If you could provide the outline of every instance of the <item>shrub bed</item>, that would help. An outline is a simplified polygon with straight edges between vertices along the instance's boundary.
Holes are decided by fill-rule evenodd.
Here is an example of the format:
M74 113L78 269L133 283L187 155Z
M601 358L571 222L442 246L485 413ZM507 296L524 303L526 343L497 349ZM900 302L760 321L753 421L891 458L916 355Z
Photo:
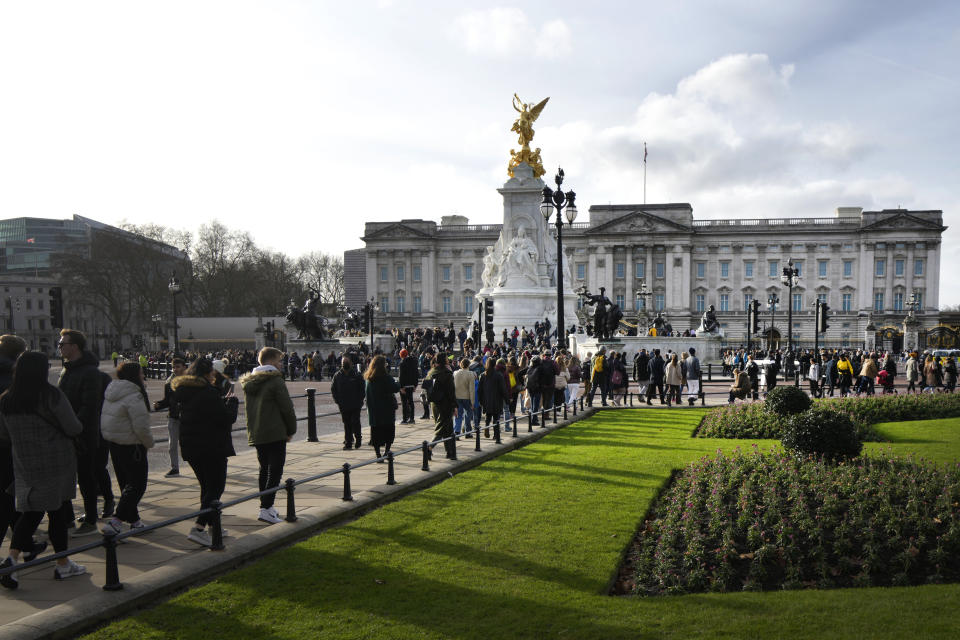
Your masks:
M814 406L828 406L848 414L853 421L861 441L881 441L882 439L870 425L886 422L960 417L960 393L952 394L904 394L841 399L837 398L816 400ZM696 434L699 437L769 439L780 439L787 419L766 409L765 403L751 403L720 407L709 412L704 418Z
M657 501L637 535L619 582L622 591L642 595L680 594L692 592L915 585L958 581L960 574L960 466L943 467L895 457L865 458L835 465L812 459L801 461L786 454L737 453L702 459L689 465Z

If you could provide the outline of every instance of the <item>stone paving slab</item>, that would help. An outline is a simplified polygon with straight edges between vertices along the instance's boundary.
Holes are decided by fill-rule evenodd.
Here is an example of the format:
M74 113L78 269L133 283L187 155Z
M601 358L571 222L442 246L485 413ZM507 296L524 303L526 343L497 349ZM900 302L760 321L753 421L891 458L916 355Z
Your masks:
M528 432L523 420L517 437L505 432L500 445L481 437L482 452L474 452L474 440L458 442L458 461L445 460L442 447L436 448L429 473L421 470L422 456L418 450L398 458L395 465L396 485L386 485L387 464L373 464L351 471L353 502L343 502L342 475L298 486L295 495L297 522L270 525L257 521L258 504L256 500L225 509L223 523L230 531L225 550L215 553L186 539L191 522L183 522L131 539L117 547L123 591L103 592L105 577L104 549L100 548L74 556L74 560L88 568L88 574L55 583L52 564L20 572L20 589L3 592L0 603L0 638L68 637L91 626L123 614L191 584L195 584L284 545L289 544L411 492L416 491L528 443L596 411L590 408L567 420ZM153 470L141 507L142 517L148 524L199 509L198 482L184 469L181 478L162 478L163 469ZM346 461L353 464L373 458L372 447L344 452L338 435L327 435L315 444L303 441L291 443L284 477L302 478L341 466ZM256 491L258 469L255 454L246 452L229 460L227 487L222 501L228 501ZM432 430L424 420L413 426L398 425L394 451L413 447L432 437ZM276 505L281 515L285 514L285 494L279 492ZM94 536L71 539L71 547L98 539Z

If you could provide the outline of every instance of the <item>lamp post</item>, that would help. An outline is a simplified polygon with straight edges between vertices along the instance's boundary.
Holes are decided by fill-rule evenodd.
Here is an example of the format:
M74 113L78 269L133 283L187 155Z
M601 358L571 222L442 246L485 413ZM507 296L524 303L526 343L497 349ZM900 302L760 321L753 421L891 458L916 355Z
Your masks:
M557 188L554 192L548 185L543 188L543 199L539 209L548 225L551 213L556 212L557 246L557 341L564 349L567 345L564 314L563 271L563 264L564 258L562 244L562 234L563 220L560 213L565 207L567 223L572 225L578 213L575 203L576 193L571 190L565 193L560 189L564 178L564 171L559 167L555 179Z
M379 309L379 305L376 301L375 297L371 297L364 307L365 314L368 319L368 327L370 339L370 352L372 357L374 350L374 311Z
M644 280L641 280L640 288L638 290L635 295L638 309L637 316L638 327L637 328L637 336L645 335L649 325L648 306L648 301L654 293L648 289ZM644 333L641 334L639 323L641 315L639 310L642 306L642 316L645 322Z
M775 315L776 307L779 302L779 297L775 294L769 294L767 303L771 314L771 322L768 334L768 351L772 346L772 334L775 324Z
M799 280L799 270L795 268L790 258L787 265L783 268L783 272L781 276L781 282L788 287L788 352L792 353L793 349L792 340L792 309L793 305L792 294L793 287L797 285Z
M173 302L173 328L174 332L173 349L174 356L179 353L178 323L177 300L177 295L181 293L182 289L182 284L174 272L171 276L170 280L168 284L168 288L172 296Z

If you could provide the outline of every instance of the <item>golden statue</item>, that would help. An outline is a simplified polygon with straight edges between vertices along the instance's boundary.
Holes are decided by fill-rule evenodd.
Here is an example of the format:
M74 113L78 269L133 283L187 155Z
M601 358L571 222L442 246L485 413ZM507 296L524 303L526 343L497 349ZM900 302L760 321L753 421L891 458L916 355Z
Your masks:
M539 116L548 101L549 97L535 105L522 102L516 93L514 94L513 107L520 115L513 124L511 131L518 133L518 143L522 146L519 152L511 150L511 159L508 165L508 173L509 177L514 177L514 169L520 162L526 162L533 170L534 176L538 178L545 173L540 156L540 147L532 152L529 145L535 133L532 126Z

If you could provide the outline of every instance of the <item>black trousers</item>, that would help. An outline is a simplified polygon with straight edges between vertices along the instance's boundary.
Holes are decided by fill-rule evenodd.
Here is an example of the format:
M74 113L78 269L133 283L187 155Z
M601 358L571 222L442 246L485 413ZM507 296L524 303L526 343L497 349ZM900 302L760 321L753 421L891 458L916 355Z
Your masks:
M21 514L15 510L15 497L4 490L14 483L13 465L11 447L0 444L0 543L4 538L9 527L12 536L13 528Z
M73 508L70 501L64 501L56 511L47 512L49 519L49 538L55 551L58 552L66 550L68 545L67 527L72 524L74 519ZM45 514L41 511L29 511L23 513L14 525L11 547L23 552L29 552L33 550L33 536Z
M360 417L361 409L349 410L341 409L341 415L344 427L345 436L344 441L345 446L351 445L355 442L357 446L360 446L362 439L362 435Z
M281 482L285 463L286 441L279 441L270 443L255 445L259 466L259 491L279 486ZM276 494L267 494L260 497L260 505L263 510L273 507Z
M409 386L403 388L400 395L402 411L402 420L407 422L415 420L415 402L413 394L416 387Z
M660 401L663 402L665 397L664 383L662 378L658 378L650 381L647 387L646 399L651 400L655 395L659 397Z
M114 443L109 443L110 454L113 460L113 465L120 489L120 498L115 511L115 517L124 522L133 523L139 521L138 505L144 494L147 485L148 467L146 449L141 445L126 445Z
M77 451L77 481L84 505L84 522L92 524L96 523L98 519L97 505L98 497L98 483L96 475L97 458L97 450L89 446L84 452Z
M227 457L207 457L188 460L200 485L201 496L201 510L210 507L213 502L220 500L224 491L227 471ZM196 521L197 527L205 527L212 519L209 514L201 514Z
M602 404L606 404L609 391L608 381L606 376L600 376L593 379L588 398L588 404L592 405L594 397L599 387L601 394L601 400Z

